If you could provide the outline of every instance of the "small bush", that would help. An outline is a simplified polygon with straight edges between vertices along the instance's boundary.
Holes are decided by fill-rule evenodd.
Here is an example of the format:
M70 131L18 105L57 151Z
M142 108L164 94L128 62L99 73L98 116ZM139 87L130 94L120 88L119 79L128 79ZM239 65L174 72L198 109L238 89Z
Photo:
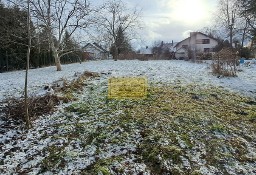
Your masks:
M238 60L237 55L234 50L233 50L230 48L225 48L220 51L221 52L216 53L213 57L212 68L212 72L214 75L230 77L231 75L232 77L236 76L237 70L237 66Z
M196 58L197 56L197 60L211 60L212 58L212 53L199 52L201 53L197 53Z

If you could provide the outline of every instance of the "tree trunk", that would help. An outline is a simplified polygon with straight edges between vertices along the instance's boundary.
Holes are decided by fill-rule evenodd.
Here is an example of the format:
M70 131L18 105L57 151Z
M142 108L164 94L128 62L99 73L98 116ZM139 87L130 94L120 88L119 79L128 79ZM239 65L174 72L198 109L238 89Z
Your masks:
M245 37L248 24L246 20L246 25L244 29L243 28L242 41L241 48L243 48L244 44Z
M8 55L6 50L6 71L10 70L9 69L9 65L8 60L8 58L9 60Z
M28 87L27 89L28 83L28 77L29 63L30 59L31 45L31 37L30 20L30 2L31 1L27 0L27 9L28 7L27 11L28 15L27 19L28 29L27 28L28 36L28 44L27 53L26 66L25 83L25 115L26 127L28 130L31 126L31 124L28 108Z
M243 48L244 44L245 37L245 33L246 29L244 27L242 38L241 48Z
M194 48L192 51L192 62L195 63L196 61L196 52Z
M230 29L230 47L233 48L233 26L231 24Z
M56 48L54 48L56 47L52 48L54 58L56 67L57 69L57 71L61 71L62 70L60 60L59 54Z
M115 44L114 49L114 54L113 55L114 61L117 61L118 57L117 59L118 55L118 49Z
M55 52L54 57L56 66L57 70L57 71L61 71L62 70L60 60L60 58L57 52L56 54Z

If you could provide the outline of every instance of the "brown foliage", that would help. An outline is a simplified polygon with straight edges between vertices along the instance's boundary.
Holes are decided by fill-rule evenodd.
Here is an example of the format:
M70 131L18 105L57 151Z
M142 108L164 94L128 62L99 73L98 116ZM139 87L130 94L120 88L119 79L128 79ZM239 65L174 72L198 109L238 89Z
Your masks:
M212 57L212 53L208 53L200 52L201 53L197 53L196 58L196 60L210 60L214 57Z
M237 63L238 61L237 54L234 49L228 48L223 48L220 52L216 53L213 57L212 67L212 71L214 75L231 76L236 76L237 70Z
M63 82L62 86L58 87L59 86L54 83L54 90L60 92L64 93L73 92L77 92L82 90L85 84L85 80L91 77L99 77L99 74L92 72L85 71L84 73L78 75L76 74L74 75L79 77L75 79L69 83L65 79L61 81Z
M55 106L58 105L63 98L59 97L55 95L45 95L47 96L32 97L28 99L28 103L29 115L31 119L36 119L34 118L42 115L46 115L51 113L54 112ZM25 121L25 104L24 99L13 99L15 98L7 100L7 106L3 108L3 111L6 115L6 117L17 120L20 120Z
M122 54L120 54L118 55L118 59L121 60L131 60L135 59L136 55L136 53L130 52Z

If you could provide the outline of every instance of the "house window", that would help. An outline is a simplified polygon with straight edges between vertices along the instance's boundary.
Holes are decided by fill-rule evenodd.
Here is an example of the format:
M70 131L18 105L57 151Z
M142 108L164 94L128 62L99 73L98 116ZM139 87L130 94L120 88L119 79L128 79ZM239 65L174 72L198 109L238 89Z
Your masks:
M196 39L196 44L210 44L210 39L198 39L197 41Z
M202 44L210 44L210 39L203 39L202 42Z
M204 52L210 53L208 52L210 52L210 48L204 48Z
M183 48L187 49L188 47L188 45L182 45L182 49Z

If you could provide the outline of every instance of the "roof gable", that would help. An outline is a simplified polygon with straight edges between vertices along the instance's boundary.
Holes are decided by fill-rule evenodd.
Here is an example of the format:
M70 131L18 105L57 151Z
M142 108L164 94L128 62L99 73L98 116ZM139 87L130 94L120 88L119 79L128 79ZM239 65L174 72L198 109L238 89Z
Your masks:
M190 37L187 38L177 43L174 47L176 47L183 42L189 39Z
M201 32L195 32L196 34L200 34L206 37L216 41L218 42L218 40L212 37ZM191 37L191 36L187 38L186 38L183 40L177 43L174 47L176 47L181 43L185 41L190 39Z
M89 46L93 47L98 50L105 53L108 52L106 50L96 43L95 42L93 43L89 43L84 46L83 49L90 47Z
M180 48L175 52L181 52L181 51L185 52L189 51L185 48L182 47Z
M103 47L98 44L94 42L93 44L104 52L107 52Z
M196 32L198 33L205 36L206 37L207 37L216 41L217 41L217 39L208 35L205 34L201 32Z

